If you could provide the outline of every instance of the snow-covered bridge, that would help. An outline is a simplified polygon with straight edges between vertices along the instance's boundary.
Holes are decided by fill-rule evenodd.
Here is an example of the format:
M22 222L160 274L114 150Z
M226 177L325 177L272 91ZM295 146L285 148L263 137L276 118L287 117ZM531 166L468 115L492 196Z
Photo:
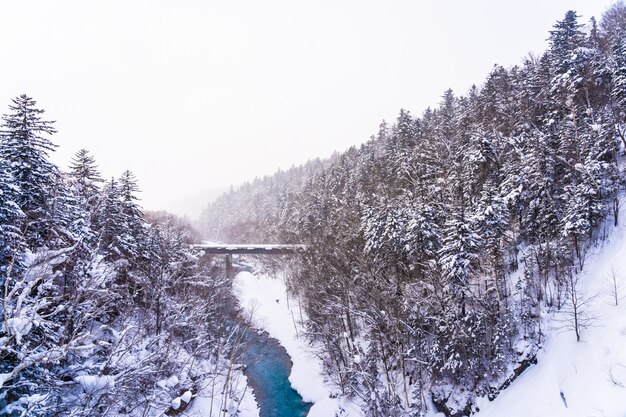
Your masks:
M291 255L306 250L307 246L300 244L228 244L204 243L191 245L192 249L202 250L205 255L226 255L226 273L228 277L232 277L232 255L239 254L246 255Z
M306 249L306 245L298 244L228 244L204 243L202 244L195 244L191 245L192 248L202 250L207 254L227 254L225 255L240 254L267 255L278 255L293 254L304 251Z

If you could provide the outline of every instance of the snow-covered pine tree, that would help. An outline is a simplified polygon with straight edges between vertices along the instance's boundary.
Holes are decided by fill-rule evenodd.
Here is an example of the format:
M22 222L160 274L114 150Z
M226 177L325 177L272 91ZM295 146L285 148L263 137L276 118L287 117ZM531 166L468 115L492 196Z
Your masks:
M44 111L36 108L36 101L24 94L12 100L9 106L10 113L2 116L3 123L0 129L0 157L6 162L13 177L18 191L16 202L26 217L23 225L25 238L29 245L37 247L42 246L46 243L51 224L49 203L54 183L58 180L59 174L57 167L48 160L48 153L54 150L56 146L46 137L57 132L52 126L53 122L42 120L41 115Z
M550 31L550 38L549 59L553 74L554 85L559 86L571 76L574 75L575 63L577 57L574 53L576 49L583 45L584 39L584 34L581 30L582 24L577 23L579 17L575 11L570 10L566 14L563 20L557 22L554 26L554 30Z
M70 163L70 169L67 179L68 194L71 194L74 201L74 206L75 212L73 216L72 229L73 233L77 236L86 244L92 247L97 244L96 221L96 213L102 201L102 195L100 185L105 182L101 177L94 159L87 150L81 149L75 154Z
M69 174L72 182L77 194L82 200L89 211L93 211L98 200L100 190L100 186L104 181L101 177L95 160L88 150L82 149L75 154L70 163L70 170Z
M115 179L111 178L110 182L106 184L102 191L101 202L94 214L94 219L95 229L98 234L98 248L107 260L114 261L119 259L125 256L124 247L120 241L121 237L126 233L125 224L120 197L119 185Z
M144 256L143 251L143 244L146 234L146 224L142 210L137 202L139 199L137 196L139 189L136 178L130 170L124 171L119 179L119 188L121 203L121 212L123 216L126 230L126 238L123 243L125 252L130 259L137 260Z
M12 176L4 160L0 159L0 284L3 285L6 277L7 270L12 264L16 266L20 264L23 251L25 246L21 229L21 224L23 213L16 202L19 192L19 190L15 184Z
M483 256L486 275L485 290L485 298L496 300L497 304L495 314L503 314L507 299L511 292L506 278L507 272L504 249L509 238L507 234L509 226L509 213L507 205L499 194L495 178L489 178L485 183L481 195L476 216L478 225L478 234L482 237L483 247Z
M145 222L141 210L136 202L137 198L135 194L138 190L136 179L130 171L126 171L118 182L113 178L105 186L102 191L101 201L97 206L94 216L94 225L99 237L98 247L108 260L117 260L123 258L127 262L135 262L142 254L142 242L145 238Z

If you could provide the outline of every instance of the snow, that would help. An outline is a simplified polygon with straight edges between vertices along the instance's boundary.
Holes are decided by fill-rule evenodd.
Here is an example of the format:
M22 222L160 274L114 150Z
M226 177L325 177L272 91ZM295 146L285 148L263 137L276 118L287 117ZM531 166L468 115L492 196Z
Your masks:
M33 322L31 318L25 317L15 317L7 319L7 324L10 332L16 339L17 345L21 344L21 339L29 333L32 328Z
M192 395L191 391L187 390L180 396L173 399L170 404L172 409L177 410L179 409L182 403L189 403L192 397Z
M322 365L318 357L315 353L315 348L310 345L303 336L303 329L299 319L300 315L296 300L292 299L287 300L285 283L281 277L272 277L265 275L255 275L249 272L241 272L234 279L234 291L242 307L249 315L254 326L265 331L283 346L291 358L293 365L289 379L293 387L305 401L314 403L307 417L328 417L340 412L343 407L346 411L342 416L348 417L362 415L357 406L343 399L331 397L332 388L325 380L322 370Z
M0 374L0 389L4 384L12 375L12 373L10 372L8 373L4 373Z
M225 385L225 379L223 375L218 375L203 382L203 389L193 396L193 400L190 405L185 411L184 415L190 417L224 417L223 409L226 408L231 413L225 415L237 415L240 417L259 417L259 408L252 391L248 385L247 378L240 369L233 369L233 375L231 382L236 387L236 391L242 393L241 400L229 398L229 403L225 405L224 402L223 388ZM191 392L187 391L179 398L183 401L187 398L191 399Z
M180 408L181 402L181 398L179 397L177 397L171 401L170 405L173 410L177 410Z
M85 375L74 378L75 382L79 383L86 394L103 393L99 391L107 391L115 386L115 380L114 376L108 375L101 376L97 375Z
M595 250L587 261L581 276L581 291L588 296L597 294L591 305L592 313L596 318L595 325L583 331L581 342L577 342L573 330L564 330L562 313L557 313L547 324L547 337L543 348L538 355L538 363L527 370L492 402L483 397L476 404L479 410L475 417L524 417L528 416L575 417L593 416L612 417L626 417L626 298L616 307L612 295L608 294L609 280L614 269L626 296L626 227L622 226L614 230L607 242Z
M160 380L155 384L161 388L174 387L179 384L179 378L175 375L173 375L168 378L163 380Z
M192 395L191 391L187 390L188 391L185 391L181 397L180 397L183 402L187 403L191 400L192 396Z

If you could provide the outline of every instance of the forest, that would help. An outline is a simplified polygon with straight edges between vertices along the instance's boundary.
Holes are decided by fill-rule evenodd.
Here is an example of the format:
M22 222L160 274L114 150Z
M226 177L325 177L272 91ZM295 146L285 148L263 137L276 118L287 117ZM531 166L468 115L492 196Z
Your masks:
M138 201L139 184L131 171L124 171L119 178L102 179L92 155L85 148L76 153L67 172L63 172L48 159L57 146L50 139L55 132L54 124L44 119L33 98L22 95L13 99L0 127L0 278L2 323L0 327L0 416L52 416L159 415L173 408L180 409L207 384L220 384L222 394L215 396L216 408L229 409L228 397L236 403L238 388L228 381L232 365L231 355L238 342L232 338L233 328L225 323L224 307L230 291L228 282L212 261L190 250L189 244L200 240L197 232L185 221L165 212L143 212Z
M607 10L599 21L582 22L576 11L569 11L549 31L545 53L530 56L509 69L496 64L484 80L461 95L445 90L439 105L416 116L403 108L393 123L382 122L378 132L365 143L339 154L248 183L221 196L207 208L201 219L202 230L208 237L222 241L307 244L307 253L289 263L288 280L290 291L302 301L307 317L306 325L309 341L322 347L325 371L341 395L356 399L367 416L423 416L431 403L447 416L471 415L477 396L493 398L533 362L544 341L543 317L566 309L567 327L578 341L583 339L591 318L586 310L588 297L579 286L578 274L585 264L590 250L604 240L609 230L625 220L619 217L625 182L623 165L626 135L626 4L620 1Z
M415 115L403 108L393 123L381 122L378 132L362 145L242 185L216 199L203 214L198 229L170 213L142 210L138 180L130 170L106 180L99 171L95 157L86 149L78 150L66 171L51 162L56 128L33 98L25 94L12 98L0 126L0 416L144 416L179 415L200 390L211 391L210 415L236 416L245 391L238 382L243 371L237 365L240 344L231 284L219 261L189 247L205 237L223 242L304 244L304 253L281 260L291 297L300 300L308 343L319 348L326 376L336 396L354 400L366 416L424 416L434 407L448 417L458 417L476 412L477 397L494 398L536 360L546 338L545 317L564 311L564 327L581 342L593 320L587 308L591 296L580 286L579 275L594 247L598 247L612 229L625 221L619 215L624 206L626 125L626 4L619 0L598 20L583 21L571 10L549 31L546 50L509 69L496 64L484 80L461 95L447 89L438 105Z

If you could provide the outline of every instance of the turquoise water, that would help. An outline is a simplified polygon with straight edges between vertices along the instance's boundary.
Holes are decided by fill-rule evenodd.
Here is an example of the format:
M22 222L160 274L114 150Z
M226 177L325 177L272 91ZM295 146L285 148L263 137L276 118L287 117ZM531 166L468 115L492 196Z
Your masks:
M247 329L245 337L247 346L241 359L246 367L245 373L248 378L248 382L253 389L256 400L260 407L260 417L306 417L312 404L303 401L299 394L292 388L288 379L292 364L290 358L285 350L276 340L271 338L265 333L258 333L251 329Z
M237 326L244 343L243 351L238 361L246 366L244 372L248 379L248 383L252 387L256 401L260 408L260 417L306 417L313 404L305 402L297 392L290 386L289 377L292 365L291 359L284 348L279 344L277 340L272 338L265 332L260 332L246 324L240 317L235 307L230 312L233 317L229 321L231 326ZM252 268L239 262L233 265L234 271L245 271L252 272ZM228 305L234 306L238 303L233 299Z

